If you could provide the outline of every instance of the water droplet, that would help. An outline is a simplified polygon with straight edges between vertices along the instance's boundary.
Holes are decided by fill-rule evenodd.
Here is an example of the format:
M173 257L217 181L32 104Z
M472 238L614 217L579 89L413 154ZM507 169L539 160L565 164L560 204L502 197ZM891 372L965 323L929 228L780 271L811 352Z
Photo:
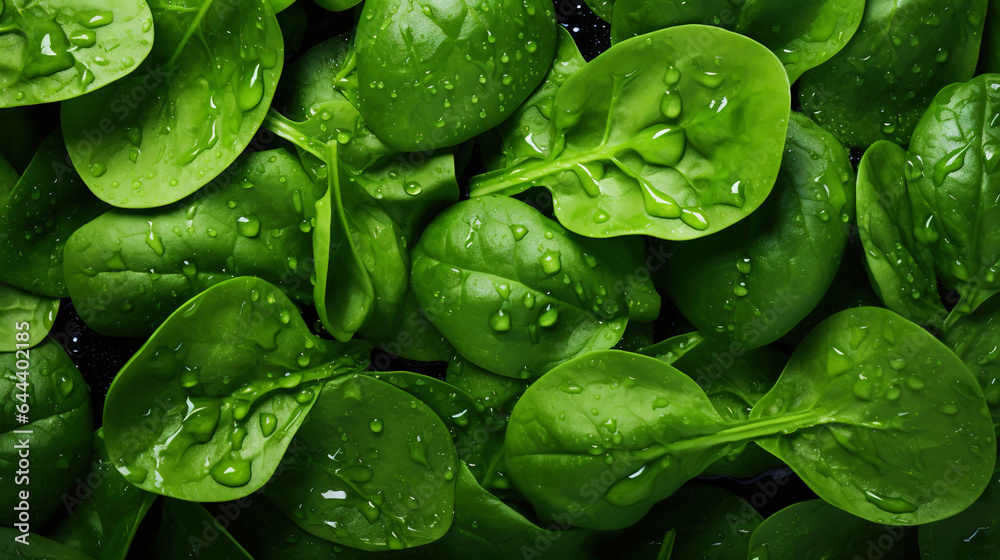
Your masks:
M547 274L556 274L561 270L560 255L560 251L548 250L543 253L541 260L542 270Z
M489 322L490 326L494 331L501 332L505 332L511 330L511 321L509 313L503 308L500 308L495 314L490 317Z
M378 418L371 420L369 425L370 429L373 433L380 433L383 429L383 421Z
M558 310L551 304L547 304L545 308L538 318L539 325L543 327L549 327L555 324L558 319Z
M261 222L255 215L251 215L238 218L237 223L237 233L243 237L252 238L260 234Z
M865 494L866 500L886 512L899 514L916 512L918 508L911 503L901 498L891 497L885 496L866 489Z
M673 120L679 117L682 111L682 101L679 93L667 90L661 98L660 105L661 114L668 119Z
M701 231L707 230L709 227L708 217L697 208L683 208L680 217L683 222L692 228Z
M239 487L244 486L251 481L251 468L250 463L244 461L231 459L224 459L215 465L210 472L212 478L218 483L224 486L231 487Z
M273 434L277 426L277 418L274 414L268 413L261 413L259 416L259 420L262 436L267 437Z

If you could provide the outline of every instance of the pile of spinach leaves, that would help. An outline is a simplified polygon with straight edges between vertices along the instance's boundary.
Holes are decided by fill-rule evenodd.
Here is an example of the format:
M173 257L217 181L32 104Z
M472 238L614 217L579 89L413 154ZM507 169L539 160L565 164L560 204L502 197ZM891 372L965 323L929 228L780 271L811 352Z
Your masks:
M0 0L0 267L0 554L3 558L114 559L446 558L829 559L987 558L1000 551L997 445L1000 398L1000 78L1000 5L986 0L642 0L588 0L585 6L539 0ZM113 379L105 392L77 343L84 332L92 348L122 341L125 359L99 361ZM581 17L611 45L583 56Z

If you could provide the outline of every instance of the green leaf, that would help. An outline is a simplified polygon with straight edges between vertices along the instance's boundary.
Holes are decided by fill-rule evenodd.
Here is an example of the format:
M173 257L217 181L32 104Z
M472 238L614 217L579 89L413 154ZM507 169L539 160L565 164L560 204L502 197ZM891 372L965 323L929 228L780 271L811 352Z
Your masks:
M52 102L73 98L98 89L129 74L147 57L153 45L153 22L151 12L144 0L42 0L31 2L4 0L0 8L0 40L4 53L0 61L0 108Z
M757 443L789 465L818 496L833 505L872 522L895 525L914 525L946 518L966 508L981 494L991 475L996 456L992 422L979 384L958 357L925 330L885 309L868 307L842 311L817 326L794 351L774 388L755 405L749 417L763 421L805 415L813 418L797 430L756 439Z
M105 335L132 336L147 334L161 324L173 310L208 287L237 276L256 276L272 283L295 300L312 301L311 275L315 271L312 252L312 232L316 200L320 194L294 156L282 149L244 155L204 189L168 207L143 210L112 209L77 229L68 240L63 267L74 306L89 327Z
M93 448L90 472L84 477L77 479L77 487L63 496L63 503L69 515L48 533L49 538L101 560L124 560L136 531L157 496L136 488L119 474L112 463L104 442L102 429L98 429L93 438Z
M864 148L882 139L905 145L932 97L945 85L970 79L975 69L981 41L987 0L958 0L954 3L929 2L922 0L867 0L860 26L848 44L827 62L803 74L800 80L799 98L803 112L832 133L847 147Z
M12 525L19 521L19 512L14 509L21 501L18 491L29 491L31 527L40 527L61 504L63 495L73 487L77 477L85 473L90 457L93 419L87 385L71 358L52 338L33 348L0 354L0 393L3 397L3 415L0 419L0 484L5 490L0 496L0 525ZM26 442L30 461L30 483L26 485L23 476L17 475L19 461ZM24 414L26 422L21 422L20 414ZM17 405L25 405L22 412ZM15 433L19 430L31 433Z
M671 449L673 442L683 444L713 436L728 426L701 388L685 374L655 358L611 350L583 355L550 370L528 388L515 407L506 433L507 469L513 483L538 510L543 518L568 515L577 527L610 530L628 527L642 518L656 502L662 500L733 448L723 439L688 448Z
M514 408L506 436L508 472L515 485L543 515L571 515L576 526L609 530L634 524L657 502L714 462L752 440L787 464L826 502L876 524L914 525L943 519L965 509L984 491L996 461L996 442L986 403L974 377L954 354L925 330L882 308L846 309L823 322L798 346L774 387L755 404L746 421L726 421L716 412L711 401L696 383L672 366L654 358L615 351L593 352L555 367L530 386Z
M305 448L290 455L285 470L266 486L265 495L297 524L308 532L333 542L366 550L382 550L414 547L432 542L444 535L452 523L458 460L448 430L431 408L391 384L361 375L347 375L328 381L309 416L296 435L296 449Z
M456 446L458 458L483 486L490 488L504 477L503 468L503 434L483 406L471 394L447 382L425 375L407 372L383 372L373 374L374 378L391 384L407 392L421 401L434 411L446 426Z
M559 26L555 55L547 75L539 86L510 117L492 129L481 134L477 139L487 157L486 168L490 171L512 166L530 158L546 158L553 144L551 123L553 104L559 89L573 73L584 67L586 62L569 31Z
M1000 505L994 500L990 502L981 501L973 504L967 509L950 518L921 526L918 533L921 558L927 560L974 560L978 558L988 558L996 554L1000 547L1000 532L996 529L1000 523Z
M846 224L854 212L854 178L847 152L831 135L798 113L792 113L787 132L784 155L773 191L761 207L746 219L720 232L699 239L666 244L664 250L670 255L665 274L667 292L686 318L702 332L726 342L735 342L748 349L766 345L786 334L815 308L831 284L847 245L848 229Z
M438 541L431 545L435 553L444 557L457 560L471 558L486 560L521 560L535 557L583 560L595 559L594 544L601 538L596 532L576 529L560 528L555 523L542 528L481 487L463 462L458 476L455 493L455 516L451 529Z
M950 85L938 93L917 125L910 143L910 152L915 166L910 184L916 240L928 246L943 284L959 292L961 299L945 322L946 328L962 315L972 312L985 300L1000 291L1000 231L994 226L1000 218L1000 124L993 116L1000 108L1000 74L985 74L964 83Z
M33 293L53 297L68 296L63 267L66 240L75 230L106 211L108 207L89 192L73 168L57 132L48 136L42 143L28 167L0 208L0 265L0 280Z
M201 557L203 555L214 560L253 560L252 556L237 543L222 524L200 504L167 498L163 502L163 520L156 541L156 547L159 558L163 560L177 560Z
M901 541L905 536L905 529L899 527L883 526L854 516L820 500L807 500L787 507L770 516L754 530L750 540L750 554L746 558L822 558L832 560L848 560L877 557L883 560L900 560L913 557L908 554L906 543Z
M104 412L104 431L109 454L118 470L130 482L149 492L191 501L224 501L243 497L262 487L275 471L291 439L314 404L323 381L337 375L358 371L365 366L370 348L362 343L340 344L311 335L295 306L277 288L260 279L241 277L217 284L183 305L168 318L119 372L109 389Z
M424 150L457 145L499 124L524 101L541 81L550 65L556 45L555 19L550 2L539 0L503 0L488 4L465 0L438 0L404 4L401 0L367 0L357 27L357 48L359 108L367 123L383 142L401 151Z
M78 552L57 542L48 539L40 535L32 533L23 533L15 528L7 527L0 527L0 553L4 558L36 560L94 560L89 556ZM21 537L26 540L27 545L14 539Z
M977 378L991 412L995 426L1000 426L1000 354L997 342L1000 341L1000 298L995 297L988 300L973 313L959 319L945 334L944 341L958 355Z
M761 45L743 36L714 27L691 25L663 30L617 44L571 75L559 89L552 107L552 145L540 152L548 154L472 178L471 195L517 194L533 186L545 186L553 192L555 216L572 232L596 238L638 233L677 240L697 238L724 229L748 215L766 199L777 175L788 119L788 81L780 62Z
M59 299L35 295L6 284L0 283L0 314L5 319L0 325L0 352L13 352L20 348L29 348L35 346L43 341L51 329L60 305ZM18 340L19 325L28 325L21 330L31 329L21 337L26 340Z
M911 321L934 328L940 328L947 313L937 293L937 278L930 246L917 240L915 232L924 225L915 222L906 173L914 173L913 165L918 160L911 160L903 149L889 142L879 141L866 151L859 166L857 217L859 232L873 286L886 306Z
M283 42L278 24L267 0L244 0L236 3L207 0L155 0L151 3L156 41L151 55L135 72L103 89L62 104L61 126L72 161L90 190L99 198L121 208L147 208L169 204L186 197L224 171L250 143L268 110L283 63Z
M617 0L611 30L612 42L616 43L641 34L673 26L685 24L711 23L747 36L765 45L780 59L788 74L789 82L795 82L802 73L825 62L843 48L855 33L861 21L865 0L709 0L697 2L686 2L674 0Z
M750 504L734 494L715 486L690 484L681 488L668 499L656 505L646 517L612 541L608 551L630 560L699 559L726 560L746 560L751 534L764 520Z
M586 4L594 13L596 15L605 21L610 23L612 20L612 15L614 7L619 0L585 0Z
M439 215L427 228L413 252L412 289L426 315L465 358L489 371L506 376L525 378L540 375L556 364L592 350L609 348L618 341L631 313L622 270L634 271L642 267L640 246L629 240L582 240L524 203L506 197L481 197L453 205ZM613 261L591 249L598 244L606 244L606 254L613 254Z
M291 69L285 95L289 100L289 120L272 110L264 124L297 146L307 171L315 178L333 183L318 207L321 213L314 235L314 251L319 264L315 298L325 327L340 340L348 340L358 332L383 350L412 359L445 359L451 353L446 343L421 315L408 287L410 257L408 250L435 212L458 199L453 153L444 152L401 154L379 141L367 127L357 108L357 74L352 36L346 34L323 42L306 52ZM336 146L335 153L328 151L328 145Z

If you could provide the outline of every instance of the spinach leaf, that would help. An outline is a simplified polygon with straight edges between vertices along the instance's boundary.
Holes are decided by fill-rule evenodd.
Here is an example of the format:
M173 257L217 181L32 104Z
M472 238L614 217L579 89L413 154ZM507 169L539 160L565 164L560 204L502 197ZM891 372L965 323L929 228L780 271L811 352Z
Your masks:
M746 560L751 534L764 520L749 503L732 493L717 487L705 485L685 485L668 499L656 505L645 518L615 539L608 548L609 554L634 560L658 560L662 558L728 560Z
M309 416L295 437L305 450L293 454L287 468L266 486L265 495L298 525L312 534L337 543L366 550L409 548L432 542L444 535L452 523L458 462L455 449L446 427L431 408L402 390L386 382L358 374L339 377L327 382Z
M674 0L618 0L611 28L612 41L617 42L652 31L682 24L714 24L750 37L768 47L781 61L787 71L789 82L795 82L802 73L823 63L843 48L856 32L861 21L865 0L748 0L744 1L720 0L697 2L681 2Z
M401 313L408 290L409 260L405 236L385 210L345 172L338 169L336 151L331 150L328 154L330 183L327 194L317 207L320 228L329 227L329 233L321 229L317 232L314 248L320 270L315 289L315 296L324 326L339 340L350 340L354 333L370 325L368 330L382 331L375 339L391 338L393 321Z
M518 379L494 374L470 362L457 354L449 361L445 376L446 381L469 394L477 404L477 408L482 408L482 422L472 434L470 443L479 447L496 448L498 453L493 456L494 465L485 477L477 476L479 483L490 492L503 497L508 497L517 494L512 489L504 464L503 449L503 439L512 409L529 384L528 380Z
M595 14L606 22L611 22L613 10L617 0L585 0L586 4Z
M420 314L407 285L410 257L407 249L436 211L459 198L452 153L444 152L401 155L378 140L366 126L357 107L357 83L356 58L349 34L324 41L306 53L290 71L293 86L288 91L290 120L272 111L265 124L298 147L307 170L318 179L324 178L331 183L326 196L317 207L320 214L314 236L314 251L319 271L314 296L325 326L337 339L348 340L358 331L379 347L411 359L446 359L451 352L441 337ZM337 151L329 152L328 144Z
M819 500L807 500L787 507L770 516L754 530L750 540L749 559L784 558L822 558L830 560L848 560L871 557L874 551L881 560L899 560L912 557L908 552L904 542L900 542L905 535L905 528L884 526L859 518Z
M97 197L117 207L146 208L169 204L184 198L224 171L249 144L267 112L283 62L283 42L275 16L266 0L244 0L240 2L214 2L210 0L154 0L150 3L156 38L152 53L134 73L100 90L62 104L61 126L72 161L87 185Z
M64 248L68 237L78 228L107 210L107 206L88 191L73 168L58 134L54 133L44 140L26 170L0 208L0 247L0 280L36 294L54 297L64 297L68 294L63 271Z
M1000 524L1000 505L995 500L991 502L980 501L973 504L967 509L950 518L922 526L919 530L919 538L920 558L927 560L971 560L995 556L1000 549L1000 534L997 529Z
M956 321L944 336L945 343L949 345L977 377L993 417L994 425L1000 427L1000 348L997 343L1000 339L1000 298L991 298L973 313Z
M421 553L429 547L422 547L397 551L364 551L339 545L305 531L295 524L275 506L265 499L255 496L246 498L238 502L223 504L221 508L236 512L228 529L237 542L256 560L283 560L289 558L304 560L358 560L415 558L419 559L428 558Z
M658 295L652 290L646 293L627 292L620 271L641 269L641 250L627 240L586 240L576 237L523 202L505 197L481 197L453 205L439 215L425 231L413 253L412 289L426 315L465 358L494 373L524 379L541 374L558 363L591 350L609 348L618 341L630 315L629 300L633 295L649 297L648 307L659 309ZM592 249L601 243L608 244L607 253L616 254L612 261Z
M466 391L446 382L425 375L407 372L383 372L373 374L374 378L391 384L414 396L434 411L448 429L455 444L458 458L484 487L491 488L496 480L503 478L503 434L493 432L484 406Z
M924 329L882 308L854 308L837 313L816 327L795 350L774 388L755 405L749 417L764 423L780 418L813 417L795 431L758 438L754 441L786 463L825 501L866 520L884 524L901 525L921 524L951 516L965 508L981 494L995 462L993 428L982 392L973 376L957 356ZM949 481L944 489L936 482Z
M31 533L27 534L27 546L14 539L22 536L21 531L10 527L0 527L0 553L4 558L36 560L93 560L92 558L54 541L48 539L40 535Z
M931 99L944 85L971 79L976 66L988 0L960 0L953 2L914 0L867 0L859 29L847 45L827 62L803 74L800 80L799 99L804 112L837 137L845 146L864 148L883 138L904 145Z
M237 276L257 276L276 285L294 299L310 301L312 296L311 275L315 273L311 229L315 222L315 203L320 194L295 157L282 149L249 154L237 160L230 168L202 190L170 206L147 210L112 209L79 228L68 240L63 267L74 305L89 327L106 335L131 336L152 332L175 308L212 285Z
M467 392L488 411L494 416L491 420L496 421L500 419L496 415L508 416L516 403L529 384L527 380L517 379L505 376L497 375L477 366L460 355L456 355L449 362L445 375L445 381ZM505 417L502 425L506 425Z
M692 25L665 29L615 45L569 77L559 89L552 106L551 146L538 152L545 154L471 179L471 195L517 194L532 186L544 186L552 191L555 215L569 230L595 238L640 233L677 241L700 237L730 226L755 210L769 193L777 175L788 118L788 79L775 56L753 40L718 28Z
M547 75L539 86L511 116L492 129L480 135L477 139L488 158L485 162L487 170L496 170L512 166L531 158L546 158L553 145L551 124L553 104L559 89L572 74L585 66L586 61L568 31L560 26L557 35L557 43L553 61Z
M90 456L90 440L93 427L91 405L86 383L71 359L51 337L34 348L0 354L0 391L3 415L0 419L0 484L5 490L0 496L0 525L12 525L19 521L20 490L29 492L31 526L38 527L59 507L64 493L71 489L76 478L85 472ZM30 459L30 482L28 487L18 481L18 465L26 440ZM25 415L26 422L18 421L21 414ZM15 433L16 429L30 433Z
M482 488L465 464L461 462L455 484L455 515L451 527L443 537L430 544L402 550L368 551L336 545L302 530L266 500L254 500L241 510L230 528L237 539L258 560L276 560L293 556L304 560L336 558L345 560L366 559L446 559L461 560L474 555L478 558L504 560L531 558L538 553L543 558L588 560L595 557L593 550L599 536L584 530L561 530L555 525L542 528ZM539 553L539 542L546 548Z
M435 212L458 199L458 186L455 180L454 155L448 150L414 153L401 153L384 144L368 127L358 108L358 82L357 59L352 34L345 34L325 41L308 50L287 72L287 81L282 92L287 101L288 119L272 110L265 124L297 146L306 168L316 179L324 177L328 158L323 145L335 139L340 160L364 188L393 218L409 237L416 238Z
M35 295L6 284L0 283L0 314L5 319L0 325L0 352L13 352L20 348L30 348L42 342L52 327L60 305L59 299ZM23 334L20 341L18 335L19 325L29 325L20 330L29 329L33 332Z
M63 502L68 514L47 536L56 541L101 560L124 560L137 528L155 499L157 495L142 491L127 481L116 471L105 446L102 429L98 429L93 436L92 460L90 472L79 480L75 489L63 496Z
M410 257L406 232L400 223L390 216L391 204L381 205L378 193L373 197L340 162L334 144L330 143L328 155L329 167L327 194L316 204L317 224L313 238L313 248L317 271L314 295L317 310L325 328L340 340L350 340L358 331L379 348L410 359L430 361L446 359L453 351L441 334L424 316L409 285Z
M725 440L703 445L693 444L725 429L728 423L717 413L706 395L690 377L654 358L611 350L583 355L554 368L530 385L514 408L506 434L507 468L513 484L537 508L542 518L570 515L574 526L606 530L625 528L640 520L654 503L668 496L730 450Z
M748 218L718 233L700 239L667 244L664 250L671 254L664 276L668 294L688 320L701 331L726 341L735 341L748 348L763 346L785 335L816 306L832 282L847 245L848 230L846 224L854 213L854 178L848 154L831 135L797 113L792 113L789 123L783 160L772 194L762 206Z
M72 98L100 88L129 74L147 57L153 45L153 22L150 10L145 1L113 0L43 0L32 2L5 0L0 7L0 40L4 53L0 61L0 107L6 107L53 102Z
M175 560L195 558L205 555L214 560L254 560L251 556L236 542L223 525L200 504L175 499L165 498L163 502L163 520L155 542L158 555L162 560Z
M934 328L940 328L947 313L937 293L937 279L930 247L918 240L915 233L923 225L915 223L907 179L912 178L914 163L919 164L919 160L911 160L903 149L888 141L879 141L866 151L859 165L857 196L857 221L871 282L883 303L890 309L910 320Z
M551 4L540 0L502 0L491 3L480 3L467 0L424 0L404 3L400 0L368 0L365 4L357 28L357 54L360 110L366 122L382 141L400 151L426 150L457 145L500 123L529 96L542 79L552 60L556 44L555 19Z
M915 167L909 186L917 241L929 247L944 286L958 291L961 299L945 322L946 328L962 315L973 311L985 300L1000 291L1000 231L995 227L1000 219L1000 123L992 116L1000 110L1000 75L986 74L964 83L948 85L937 95L917 125L910 143L910 151Z
M993 428L977 381L954 354L920 327L880 307L843 310L820 324L797 348L774 387L755 404L747 421L724 421L697 384L678 370L654 358L614 351L589 353L558 366L530 386L513 410L506 438L508 472L515 485L543 515L572 513L575 526L614 530L634 523L656 502L672 494L683 483L746 442L753 441L789 465L824 501L872 522L911 525L943 519L969 506L983 491L996 458ZM936 489L934 482L947 479L952 483ZM917 446L913 441L929 441L933 445Z
M364 368L370 348L362 343L340 344L311 335L293 303L275 287L260 279L241 277L216 284L180 307L164 322L116 376L108 392L104 413L104 432L109 455L118 471L130 482L147 491L192 501L221 501L243 497L260 488L271 477L296 431L317 399L323 380Z
M673 364L689 352L696 348L707 340L703 334L697 331L674 336L654 344L639 349L635 351L636 353L657 358L667 364Z
M455 494L455 516L451 529L438 541L431 545L436 553L444 557L459 560L473 557L491 560L521 560L532 557L536 554L543 558L586 560L597 558L594 552L594 545L602 538L597 532L570 528L554 523L544 528L539 526L480 486L470 470L462 463L457 480Z

